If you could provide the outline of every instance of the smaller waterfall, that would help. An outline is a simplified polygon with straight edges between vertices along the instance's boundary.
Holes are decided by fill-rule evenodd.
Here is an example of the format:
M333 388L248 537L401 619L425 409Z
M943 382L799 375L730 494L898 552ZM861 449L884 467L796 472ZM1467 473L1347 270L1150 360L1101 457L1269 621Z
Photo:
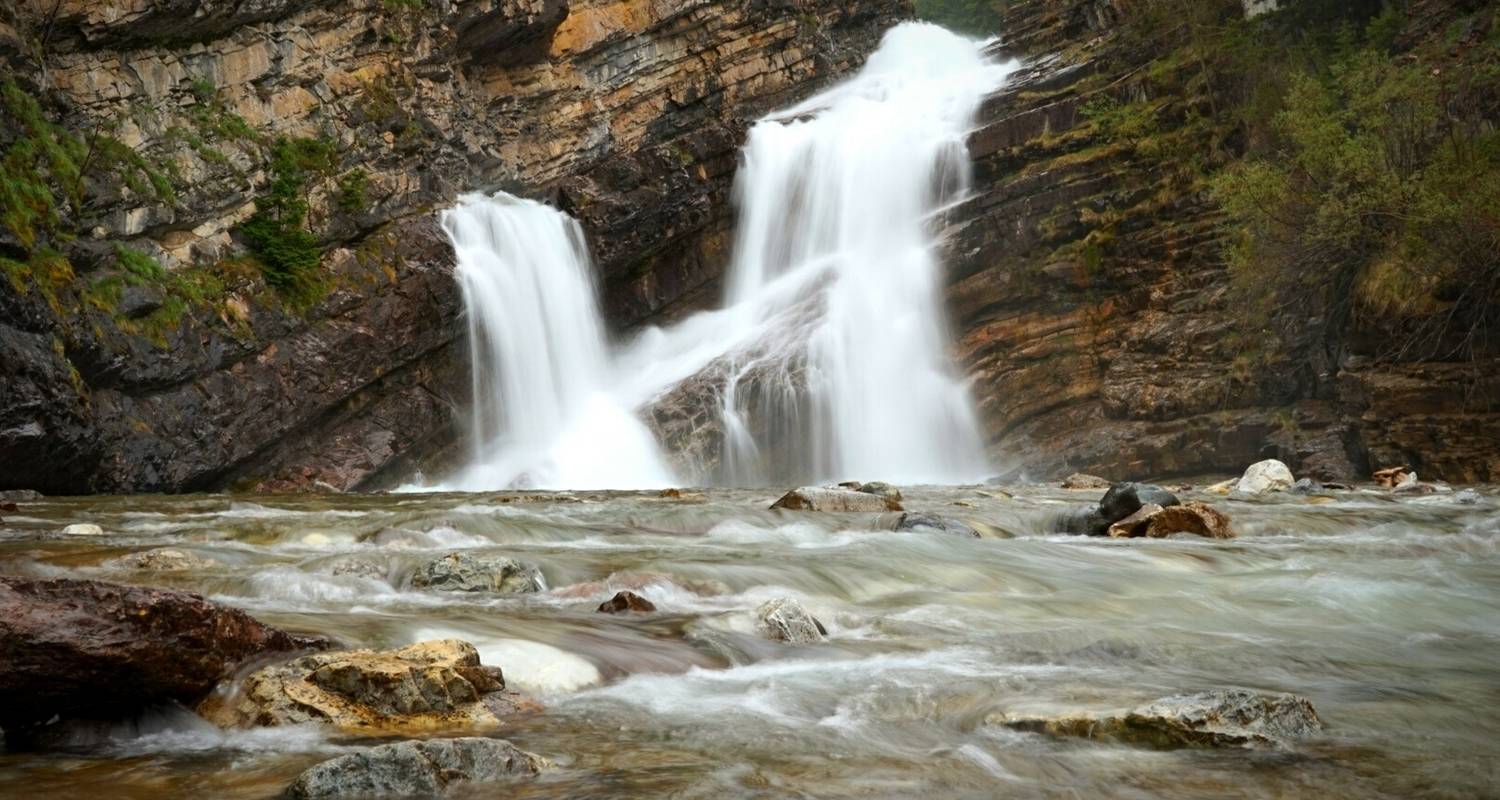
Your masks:
M455 248L460 282L468 315L473 399L471 426L473 453L468 467L443 489L478 490L518 487L555 488L649 488L673 483L652 436L633 411L608 392L612 369L583 232L571 217L540 203L499 194L493 196L467 195L441 218Z

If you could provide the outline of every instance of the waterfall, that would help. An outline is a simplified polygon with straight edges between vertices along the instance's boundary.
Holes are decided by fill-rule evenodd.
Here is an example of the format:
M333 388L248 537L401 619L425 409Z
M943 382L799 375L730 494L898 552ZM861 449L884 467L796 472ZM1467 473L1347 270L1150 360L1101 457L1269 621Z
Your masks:
M934 213L967 193L970 169L965 141L982 97L999 85L1009 68L986 60L981 45L929 24L908 24L892 29L858 75L829 91L759 122L750 132L736 189L740 218L726 301L745 325L775 330L775 340L746 363L762 392L747 399L743 390L724 391L725 474L769 481L785 473L810 479L876 476L889 481L956 482L980 478L986 470L982 439L969 396L951 364L932 220ZM746 441L744 419L757 413L771 417L761 425L770 439L791 437L802 446L767 464L765 454L787 443ZM743 383L750 373L743 369L732 380Z
M467 196L442 219L456 249L472 341L475 450L470 464L449 488L634 488L669 484L675 480L639 413L680 387L693 387L713 408L690 419L716 418L718 466L689 480L742 485L861 477L914 483L966 483L986 474L983 441L966 387L951 362L933 217L968 191L969 169L965 141L982 98L1000 84L1009 68L986 59L982 45L929 24L907 23L892 29L858 75L816 97L759 121L750 132L735 190L738 216L724 308L691 317L670 329L647 329L620 352L611 353L604 336L587 252L577 222L544 205L505 196Z
M609 392L610 363L590 260L579 224L559 211L536 202L499 194L492 197L468 195L442 215L442 224L454 245L468 322L473 402L470 432L473 450L469 465L447 488L475 490L513 487L598 488L663 486L672 482L651 435L629 407L621 406Z

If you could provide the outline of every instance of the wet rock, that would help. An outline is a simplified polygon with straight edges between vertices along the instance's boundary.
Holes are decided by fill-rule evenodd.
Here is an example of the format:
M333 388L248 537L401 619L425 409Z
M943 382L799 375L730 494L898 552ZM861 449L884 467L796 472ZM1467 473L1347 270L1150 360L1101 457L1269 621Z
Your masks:
M1297 740L1316 734L1322 726L1314 707L1307 699L1292 694L1265 694L1242 690L1224 690L1168 697L1121 715L1100 717L1028 718L1007 718L1004 724L1015 729L1057 736L1109 740L1164 749L1191 747L1259 747L1282 748Z
M1452 498L1454 502L1463 505L1476 505L1482 500L1482 496L1478 493L1471 489L1465 489L1456 493Z
M147 705L171 701L194 704L249 658L319 646L315 640L296 636L262 624L241 611L209 602L196 594L94 581L0 577L0 726L17 737L30 726L55 716L107 719L128 715Z
M294 800L330 800L345 798L435 797L462 786L506 781L514 778L536 775L548 764L543 758L520 750L504 740L471 737L393 743L325 761L306 770L287 788L284 797Z
M597 612L614 614L629 612L645 613L657 611L656 606L645 598L631 591L620 591L609 600L598 606Z
M221 562L186 551L174 548L160 548L130 554L114 560L112 565L128 569L147 571L178 571L206 569L221 566Z
M1386 488L1394 488L1409 480L1415 483L1416 477L1408 466L1386 467L1373 473L1372 478L1377 484Z
M65 535L95 536L102 535L104 532L100 525L90 523L74 523L62 528L61 533Z
M1110 527L1109 536L1119 538L1162 538L1181 533L1193 534L1209 538L1222 539L1235 538L1229 516L1202 502L1191 501L1184 504L1164 508L1151 504L1142 507L1135 515Z
M898 503L902 501L903 497L899 489L885 482L876 481L860 484L856 487L856 491L868 494L872 494Z
M1180 502L1176 496L1159 486L1126 482L1112 485L1096 507L1066 512L1055 521L1054 528L1059 532L1103 536L1108 534L1110 526L1133 515L1145 505L1152 504L1164 507L1176 505Z
M9 512L15 512L19 511L19 507L17 503L9 501L0 501L0 511Z
M1154 503L1147 503L1127 517L1112 524L1106 533L1112 538L1135 538L1143 534L1146 523L1154 516L1162 511L1163 507Z
M537 567L505 557L481 557L463 553L451 553L420 566L412 578L412 586L449 591L504 593L508 594L533 593L545 590L545 581Z
M0 491L0 501L11 502L34 502L44 499L44 495L37 491L26 489L14 489Z
M895 531L900 532L941 533L976 538L980 538L979 531L962 521L927 513L903 512L896 524Z
M1108 489L1112 484L1106 479L1083 473L1074 473L1063 480L1060 488L1078 490L1087 490Z
M351 575L382 580L386 580L388 576L388 569L385 565L356 558L342 558L334 561L326 567L329 574L337 576Z
M1296 481L1292 486L1291 491L1298 494L1315 494L1324 491L1325 488L1323 484L1311 478L1304 477Z
M899 500L853 489L828 487L802 487L788 492L773 505L771 509L823 512L878 512L903 510Z
M390 651L361 650L314 654L260 669L245 678L241 686L207 698L196 710L204 717L224 727L276 726L309 723L329 724L347 732L371 733L414 732L461 728L490 728L500 725L503 718L537 706L517 693L505 691L504 676L498 667L482 665L475 646L459 640L435 640Z
M1269 459L1253 464L1248 467L1235 486L1235 491L1243 494L1256 495L1274 491L1286 491L1294 486L1294 477L1291 471L1282 461Z
M815 618L795 599L787 598L778 598L763 604L757 611L758 624L762 633L770 638L793 644L815 643L826 637L827 632L823 625Z

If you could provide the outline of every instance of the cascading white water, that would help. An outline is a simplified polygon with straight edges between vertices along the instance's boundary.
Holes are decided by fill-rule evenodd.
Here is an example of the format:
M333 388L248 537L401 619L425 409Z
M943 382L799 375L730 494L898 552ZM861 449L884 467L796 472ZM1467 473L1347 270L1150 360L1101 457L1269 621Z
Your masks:
M443 219L457 251L474 346L474 460L449 488L490 489L520 485L559 488L637 488L669 484L674 480L637 411L685 378L714 375L724 441L718 474L698 477L736 484L865 477L916 483L974 481L986 472L981 438L967 391L950 364L932 217L967 191L969 167L964 141L980 102L1010 70L985 58L982 45L928 24L907 23L890 30L863 70L843 84L760 122L751 130L736 188L739 216L725 308L693 317L670 329L646 331L613 359L606 346L582 235L573 219L543 205L504 196L468 196Z
M443 226L454 244L468 319L473 392L472 435L474 451L469 465L447 488L478 490L518 486L596 488L664 486L672 482L650 433L629 408L618 404L609 392L610 363L586 246L576 221L541 203L499 194L493 197L468 195L442 216Z
M879 475L882 479L938 483L972 480L985 474L982 440L967 391L952 370L941 296L941 278L930 217L968 190L969 164L964 140L983 96L998 86L1010 68L987 60L980 45L932 25L908 24L893 29L857 76L825 93L758 123L751 131L736 189L740 215L727 299L743 325L777 328L771 380L784 386L760 412L782 417L770 427L801 439L800 457L776 462L811 479ZM735 434L749 408L735 406L736 391L725 391L726 473L767 479L766 445ZM753 360L764 385L767 353ZM819 313L807 314L809 302L822 306Z

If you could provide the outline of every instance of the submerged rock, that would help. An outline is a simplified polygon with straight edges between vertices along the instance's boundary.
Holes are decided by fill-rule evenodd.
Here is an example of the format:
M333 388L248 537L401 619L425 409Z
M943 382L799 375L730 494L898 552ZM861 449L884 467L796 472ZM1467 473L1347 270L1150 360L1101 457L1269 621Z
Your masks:
M16 738L30 726L56 716L107 719L128 715L147 705L171 701L190 704L198 701L247 659L270 653L293 652L321 645L316 639L298 637L260 623L245 613L184 592L91 581L0 577L0 726Z
M68 535L95 536L102 535L104 532L100 525L89 523L75 523L66 526L61 530L61 534Z
M822 640L828 634L823 625L815 618L795 599L787 598L778 598L763 604L757 611L758 625L762 633L770 638L793 644L815 643Z
M1168 697L1118 716L1045 718L1006 718L1003 723L1014 729L1057 736L1109 740L1164 749L1191 747L1259 747L1282 748L1297 740L1316 734L1322 726L1314 708L1307 699L1292 694L1265 694L1242 690L1220 690Z
M980 533L974 528L962 521L928 513L903 512L896 524L895 532L943 533L973 538L980 538Z
M451 553L420 566L412 577L412 585L419 588L430 588L447 591L509 593L507 594L533 593L545 590L545 581L537 567L505 557L481 557L463 553Z
M206 699L197 709L202 716L224 727L276 726L309 723L329 724L347 732L386 733L498 727L506 716L536 708L534 702L508 691L500 668L482 665L475 646L459 640L440 640L419 643L391 651L360 650L315 654L260 669L245 678L239 688Z
M1184 504L1164 508L1153 504L1145 505L1133 515L1111 526L1109 536L1117 538L1161 538L1180 533L1194 534L1210 538L1223 539L1234 538L1230 519L1227 515L1202 502L1191 501Z
M111 564L123 568L146 571L180 571L212 568L223 565L219 561L175 548L161 548L129 554L114 560Z
M601 613L609 613L613 614L629 612L647 613L657 611L656 606L645 598L631 591L620 591L609 600L604 602L596 610Z
M1113 484L1108 480L1097 476L1080 473L1075 473L1062 480L1061 488L1075 490L1087 490L1108 489Z
M1286 491L1294 486L1294 476L1288 466L1279 460L1268 459L1249 466L1235 485L1234 491L1244 494L1256 495L1274 491Z
M828 487L803 487L789 491L773 505L770 509L823 512L868 512L873 513L903 510L898 499L848 488Z
M338 798L426 798L438 796L465 785L491 783L538 774L548 763L541 757L521 750L504 740L471 737L394 743L324 761L306 770L287 788L284 797L294 800L332 800Z

